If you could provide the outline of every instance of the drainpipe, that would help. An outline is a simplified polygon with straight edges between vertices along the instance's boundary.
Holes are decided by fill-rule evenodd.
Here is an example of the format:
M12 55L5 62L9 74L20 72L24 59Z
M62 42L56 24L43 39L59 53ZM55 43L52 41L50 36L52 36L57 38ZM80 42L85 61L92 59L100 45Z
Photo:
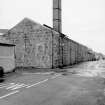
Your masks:
M53 30L51 28L52 38L52 70L54 68L53 65L53 56L54 58L53 53Z

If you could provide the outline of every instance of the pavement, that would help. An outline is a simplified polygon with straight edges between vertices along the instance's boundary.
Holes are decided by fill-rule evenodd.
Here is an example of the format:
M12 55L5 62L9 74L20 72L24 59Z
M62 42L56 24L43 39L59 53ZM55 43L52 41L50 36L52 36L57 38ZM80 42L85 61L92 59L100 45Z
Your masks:
M67 72L65 72L66 75L63 74L65 73L55 73L53 72L37 73L21 72L10 74L3 83L0 83L0 105L105 105L105 77L104 73L105 69L105 61L101 60L102 61L87 62L77 65L72 68L66 68ZM75 74L74 72L72 73L71 71L75 71Z

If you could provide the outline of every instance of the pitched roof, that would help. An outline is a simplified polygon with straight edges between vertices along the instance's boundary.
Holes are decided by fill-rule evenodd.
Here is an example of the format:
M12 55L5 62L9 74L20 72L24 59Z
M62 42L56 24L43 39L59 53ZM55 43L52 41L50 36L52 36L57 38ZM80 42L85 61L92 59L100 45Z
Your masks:
M9 30L9 31L13 29L18 26L22 26L21 25L23 26L27 24L36 25L36 26L40 26L42 25L37 22L33 21L33 20L26 17L23 19L12 28Z

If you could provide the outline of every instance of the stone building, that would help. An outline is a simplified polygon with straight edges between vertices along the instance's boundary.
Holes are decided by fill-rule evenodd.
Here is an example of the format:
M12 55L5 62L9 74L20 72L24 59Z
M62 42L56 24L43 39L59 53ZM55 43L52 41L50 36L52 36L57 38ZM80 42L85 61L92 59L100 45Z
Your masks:
M55 68L59 67L72 65L76 63L78 63L84 61L92 60L93 55L92 53L88 53L88 49L87 47L76 42L72 40L65 35L61 33L56 31L52 28L46 25L42 25L31 20L27 18L24 19L14 27L11 29L5 34L2 36L7 40L8 40L15 45L15 63L16 67L26 67L45 68Z
M88 48L72 40L62 33L62 15L61 0L53 0L53 28L50 27L45 25L42 25L31 20L27 18L24 19L19 23L11 29L6 33L2 36L5 38L15 45L15 63L16 67L27 67L44 68L54 68L59 67L66 66L77 63L82 61L86 61L90 58L89 57L87 53L88 52Z
M39 24L27 18L26 18L21 21L21 22L11 29L5 34L2 36L4 37L12 43L16 45L15 50L16 61L15 62L17 67L23 66L25 67L29 66L39 68L51 68L58 67L60 64L60 60L58 60L62 58L60 56L60 52L59 45L60 47L59 39L60 41L59 33L53 30L52 29L45 26Z
M88 53L88 49L87 47L76 42L72 40L65 35L61 33L56 31L52 28L46 25L42 25L33 21L33 20L26 18L23 19L23 20L5 34L2 36L7 40L8 40L15 45L15 63L16 67L26 67L45 68L54 68L58 67L67 66L84 61L92 60L93 56L93 54L92 53Z

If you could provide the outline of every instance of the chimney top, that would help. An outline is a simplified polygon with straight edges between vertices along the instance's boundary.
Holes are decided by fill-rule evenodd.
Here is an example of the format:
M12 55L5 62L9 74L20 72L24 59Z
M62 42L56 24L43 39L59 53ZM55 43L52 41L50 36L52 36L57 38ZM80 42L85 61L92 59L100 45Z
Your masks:
M56 31L61 32L62 32L62 25L61 12L61 0L53 0L53 27Z

